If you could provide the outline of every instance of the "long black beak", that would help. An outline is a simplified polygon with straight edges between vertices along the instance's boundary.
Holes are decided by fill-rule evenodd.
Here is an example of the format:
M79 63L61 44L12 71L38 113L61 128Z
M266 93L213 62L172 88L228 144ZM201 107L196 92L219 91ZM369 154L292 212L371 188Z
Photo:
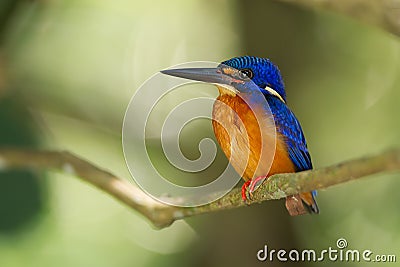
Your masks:
M172 76L198 81L209 83L218 84L223 84L230 85L233 79L227 75L222 73L220 68L184 68L182 69L174 69L164 70L160 71L161 73Z

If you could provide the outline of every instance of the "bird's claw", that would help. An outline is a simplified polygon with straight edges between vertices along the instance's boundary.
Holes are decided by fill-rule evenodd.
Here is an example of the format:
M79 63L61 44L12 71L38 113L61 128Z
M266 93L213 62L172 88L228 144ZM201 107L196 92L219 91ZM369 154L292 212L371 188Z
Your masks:
M245 182L242 187L242 198L245 202L247 200L251 200L253 195L253 192L256 191L265 180L268 177L264 176L260 176Z
M264 176L260 176L258 177L257 177L251 180L251 182L249 186L249 191L250 195L258 189L265 180L268 177Z

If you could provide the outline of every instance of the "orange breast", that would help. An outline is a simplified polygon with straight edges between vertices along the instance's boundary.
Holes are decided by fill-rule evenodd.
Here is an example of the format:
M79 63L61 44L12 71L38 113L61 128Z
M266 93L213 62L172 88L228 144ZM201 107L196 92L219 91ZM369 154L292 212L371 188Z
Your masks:
M283 139L275 131L273 124L267 122L272 120L266 116L266 112L253 107L252 111L242 98L231 93L224 93L224 89L220 88L220 95L214 104L213 113L213 127L216 138L222 149L232 165L239 174L246 180L252 179L259 176L288 172L295 172L294 165L290 159ZM260 122L260 114L265 118Z

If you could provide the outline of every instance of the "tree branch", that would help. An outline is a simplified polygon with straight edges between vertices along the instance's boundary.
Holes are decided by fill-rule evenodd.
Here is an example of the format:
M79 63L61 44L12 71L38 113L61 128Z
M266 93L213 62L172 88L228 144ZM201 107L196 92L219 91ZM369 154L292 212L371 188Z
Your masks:
M308 8L315 9L321 8L344 14L353 18L379 27L400 37L400 0L279 0L277 1L291 3Z
M283 198L290 195L328 187L377 173L400 171L400 149L395 149L376 155L348 161L339 164L324 168L296 173L282 174L273 175L265 182L259 188L254 194L252 200L244 203L241 197L241 190L237 188L218 200L203 206L195 207L174 207L159 202L150 197L136 186L124 179L120 179L111 173L96 166L68 152L62 151L40 151L9 148L11 149L0 149L0 170L20 168L27 169L52 169L76 176L102 190L143 215L157 227L162 228L170 225L176 220L195 215L240 207L269 200Z

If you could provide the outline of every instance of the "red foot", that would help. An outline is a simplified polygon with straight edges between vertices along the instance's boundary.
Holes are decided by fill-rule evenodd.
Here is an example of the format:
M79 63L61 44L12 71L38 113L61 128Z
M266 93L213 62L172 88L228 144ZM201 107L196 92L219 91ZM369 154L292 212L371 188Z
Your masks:
M267 177L265 176L260 176L258 177L257 177L251 180L249 191L251 195L261 184L262 184Z
M248 198L247 196L247 192L248 190L249 194L251 198L253 192L262 184L267 177L268 176L260 176L248 181L247 181L243 184L241 194L242 192L242 198L245 202Z
M247 189L251 182L251 180L249 180L245 182L242 187L241 194L242 192L242 197L243 201L246 201L247 199L246 193Z

